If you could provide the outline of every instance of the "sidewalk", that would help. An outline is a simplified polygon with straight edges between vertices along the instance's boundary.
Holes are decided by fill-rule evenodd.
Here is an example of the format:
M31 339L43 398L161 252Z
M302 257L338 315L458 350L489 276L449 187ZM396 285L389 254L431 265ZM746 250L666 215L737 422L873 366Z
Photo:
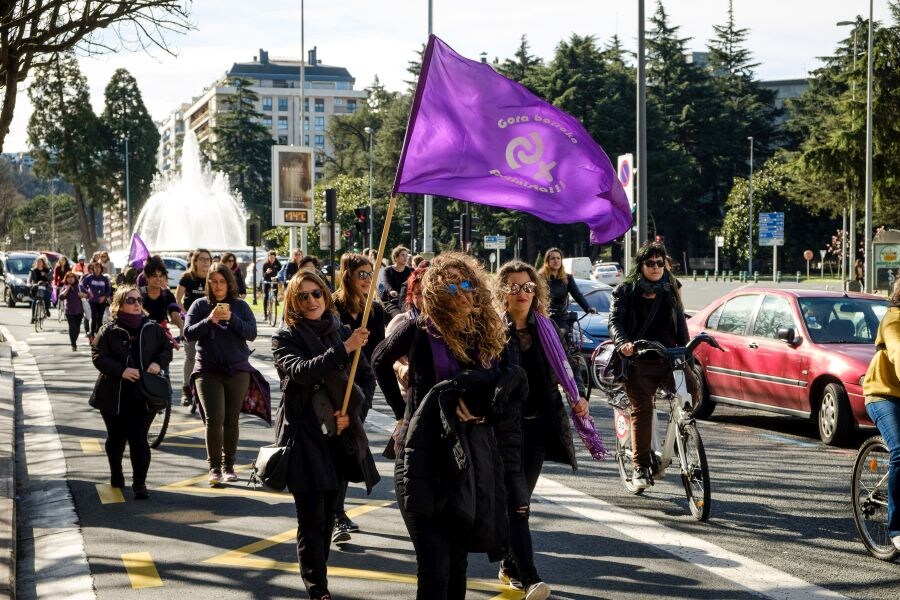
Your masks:
M14 385L15 379L12 364L12 350L0 333L0 597L15 599L16 556L15 455L15 392Z

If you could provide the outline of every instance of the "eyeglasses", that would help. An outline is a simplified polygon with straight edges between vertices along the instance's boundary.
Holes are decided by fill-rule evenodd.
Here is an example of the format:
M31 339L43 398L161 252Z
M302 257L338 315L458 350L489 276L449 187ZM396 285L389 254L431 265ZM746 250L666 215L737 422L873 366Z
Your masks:
M143 297L128 296L124 298L124 303L130 305L138 304L139 305L143 305L144 301Z
M301 302L308 302L310 295L315 299L320 299L323 297L323 293L321 289L317 289L309 292L305 291L299 291L298 294Z
M512 283L506 286L506 290L507 294L512 295L516 295L523 291L527 294L531 294L535 292L537 285L533 282L527 282L523 284Z
M357 277L359 280L363 280L363 281L371 279L373 276L373 272L371 271L362 271L362 270L357 272Z
M652 267L661 268L665 267L665 262L663 259L655 260L650 259L643 262L643 265L648 268L654 268Z
M459 291L465 292L469 292L471 293L476 291L477 287L474 283L469 280L463 280L457 284L455 283L451 283L447 284L446 288L449 293L455 296Z

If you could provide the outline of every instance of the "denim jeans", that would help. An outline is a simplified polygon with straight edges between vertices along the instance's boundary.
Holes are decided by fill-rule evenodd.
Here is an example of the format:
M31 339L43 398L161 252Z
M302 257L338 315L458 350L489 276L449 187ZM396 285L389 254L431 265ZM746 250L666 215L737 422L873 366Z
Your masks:
M866 405L866 409L885 441L890 453L888 483L887 487L888 497L888 533L891 538L900 536L900 512L898 512L898 503L900 503L900 397L887 400L871 402Z

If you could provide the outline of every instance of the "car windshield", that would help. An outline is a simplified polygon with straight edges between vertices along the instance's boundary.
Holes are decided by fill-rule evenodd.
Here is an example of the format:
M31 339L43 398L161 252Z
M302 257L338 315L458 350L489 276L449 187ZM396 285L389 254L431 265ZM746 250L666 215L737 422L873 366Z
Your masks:
M858 298L799 298L798 300L805 326L813 342L821 344L838 343L873 344L880 320L886 312L889 305L886 300Z
M6 267L8 272L14 275L27 276L30 272L35 260L35 256L31 256L27 257L11 257L7 259Z
M599 313L608 313L611 305L611 289L595 287L593 288L580 288L588 304ZM569 310L577 312L583 312L581 308L575 301L570 303Z

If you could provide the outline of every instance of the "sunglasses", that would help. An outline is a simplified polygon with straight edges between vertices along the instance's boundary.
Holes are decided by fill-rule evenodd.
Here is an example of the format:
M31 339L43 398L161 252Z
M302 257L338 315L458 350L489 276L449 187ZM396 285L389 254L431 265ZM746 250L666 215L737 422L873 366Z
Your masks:
M665 265L665 261L661 259L655 260L650 259L643 262L643 265L648 268L654 268L652 267L663 268Z
M303 302L307 302L310 296L317 300L322 298L323 294L322 290L318 289L310 292L304 291L299 291L298 295L302 303Z
M537 285L533 282L527 282L521 285L516 283L509 284L506 288L507 294L512 295L516 295L523 291L527 294L531 294L535 292Z
M139 305L143 305L144 301L143 297L134 297L130 296L124 298L124 303L130 305L138 304Z
M373 272L371 271L362 271L362 270L357 272L357 277L359 280L363 280L363 281L371 279L373 276Z
M449 293L454 296L461 291L464 292L476 292L477 287L474 283L469 280L463 280L457 284L455 283L451 283L447 284L446 288Z

